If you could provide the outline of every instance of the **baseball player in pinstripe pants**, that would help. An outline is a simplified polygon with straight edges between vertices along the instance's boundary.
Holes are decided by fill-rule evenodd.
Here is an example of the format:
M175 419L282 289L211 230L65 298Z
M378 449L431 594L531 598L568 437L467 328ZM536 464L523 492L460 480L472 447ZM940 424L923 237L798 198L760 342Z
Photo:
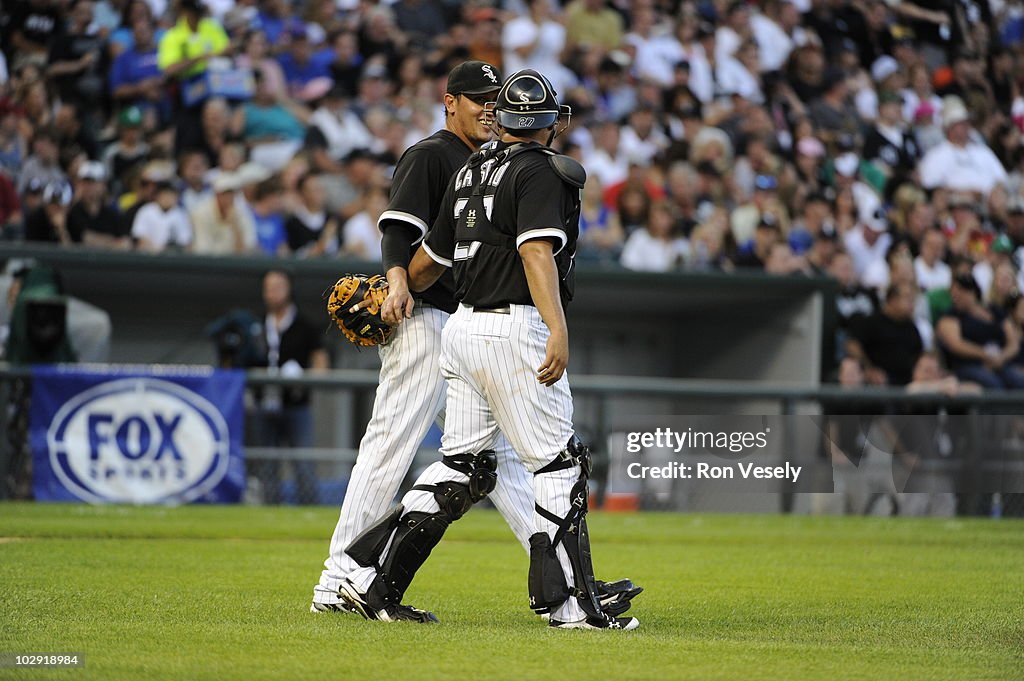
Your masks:
M445 386L439 367L441 329L455 307L450 277L417 294L415 306L406 283L406 269L413 252L434 219L449 178L473 151L491 135L483 110L483 102L492 98L502 82L496 68L483 62L465 62L451 71L445 96L446 128L412 146L397 164L388 208L380 217L383 259L391 291L386 306L392 321L405 317L391 341L380 348L381 372L372 414L363 437L319 584L315 586L311 611L344 609L337 594L346 575L359 566L344 551L357 535L390 506L430 425L443 416ZM496 465L507 477L490 496L521 544L528 549L533 501L530 482L504 438L496 447ZM396 617L410 615L404 609Z
M384 320L399 325L392 340L380 349L382 367L372 415L360 447L325 565L314 591L312 612L351 610L338 594L348 575L360 567L346 551L356 536L384 513L393 500L422 439L436 418L444 419L445 383L440 371L441 329L456 306L453 296L454 283L450 274L412 298L407 285L407 268L413 253L435 218L450 177L465 161L473 150L490 138L489 117L484 113L483 102L493 98L500 85L500 76L494 67L481 61L462 63L450 73L445 98L446 128L411 147L398 162L388 208L380 217L383 257L390 290L383 312ZM495 464L500 480L490 497L524 548L529 551L534 501L532 482L505 438L500 436L495 446ZM373 618L428 621L427 613L392 602ZM603 586L608 600L626 602L640 591L626 580Z
M566 375L569 341L563 308L573 295L573 266L584 172L578 163L548 148L562 111L546 77L526 69L512 76L499 91L494 109L501 141L471 156L450 181L434 224L407 269L412 288L419 291L453 269L459 306L442 330L441 370L447 380L447 414L440 461L430 466L395 508L371 525L346 550L360 566L341 583L341 601L368 619L392 620L406 589L449 525L503 483L501 479L519 464L519 472L528 471L535 498L530 548L529 595L532 610L549 616L551 628L629 630L640 625L634 617L619 617L640 589L627 582L615 596L605 592L594 577L586 519L590 455L572 431L573 404ZM510 440L519 456L502 462L501 433ZM399 610L397 619L436 621L432 614L417 610L407 618Z

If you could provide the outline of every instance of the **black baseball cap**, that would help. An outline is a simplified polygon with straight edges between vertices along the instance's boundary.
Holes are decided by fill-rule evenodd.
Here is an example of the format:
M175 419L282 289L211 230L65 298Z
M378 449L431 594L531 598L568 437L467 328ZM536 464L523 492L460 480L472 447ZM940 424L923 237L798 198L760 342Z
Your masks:
M498 91L502 83L502 76L497 67L482 61L473 60L464 62L452 69L448 77L446 92L453 95L465 94L474 95Z

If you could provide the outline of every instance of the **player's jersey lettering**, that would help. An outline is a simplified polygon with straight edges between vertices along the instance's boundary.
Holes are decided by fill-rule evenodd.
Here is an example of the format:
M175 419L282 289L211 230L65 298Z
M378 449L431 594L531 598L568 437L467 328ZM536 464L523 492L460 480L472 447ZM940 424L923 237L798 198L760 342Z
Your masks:
M490 177L489 185L496 188L501 181L509 167L510 163L504 163L498 167L491 178Z
M456 182L455 189L459 190L474 184L473 179L473 168L465 168L463 172L459 176Z
M469 260L474 257L481 246L482 242L476 241L470 242L461 242L456 245L454 252L454 260L459 261Z

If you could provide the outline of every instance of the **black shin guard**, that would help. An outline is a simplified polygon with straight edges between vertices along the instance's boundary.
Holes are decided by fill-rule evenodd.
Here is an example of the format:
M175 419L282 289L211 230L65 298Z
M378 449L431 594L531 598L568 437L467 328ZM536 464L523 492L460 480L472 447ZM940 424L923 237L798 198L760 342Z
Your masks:
M411 489L432 493L440 510L435 513L410 511L406 513L401 505L361 534L346 551L360 566L376 568L377 574L366 594L367 604L378 611L390 604L399 604L416 573L442 538L448 526L463 516L474 504L492 491L496 482L496 459L493 451L488 450L477 455L460 455L456 457L446 457L442 462L470 478L467 483L448 481L435 484L416 485ZM386 557L380 561L390 539L390 545Z
M601 607L591 558L589 534L586 519L588 508L588 481L591 470L590 452L575 435L555 460L535 473L539 475L579 466L580 475L570 492L571 507L566 517L560 517L537 505L536 512L558 527L553 539L549 539L546 533L539 533L531 538L531 565L530 586L531 606L537 613L543 613L559 606L571 595L576 597L585 613L591 617L606 618ZM564 596L556 601L545 596L555 596L557 589L544 590L538 579L535 594L534 565L534 551L545 554L549 553L554 560L564 585L564 576L554 551L560 543L565 547L573 573L574 589L565 588ZM549 567L546 572L553 574L553 570ZM537 564L542 564L538 557Z

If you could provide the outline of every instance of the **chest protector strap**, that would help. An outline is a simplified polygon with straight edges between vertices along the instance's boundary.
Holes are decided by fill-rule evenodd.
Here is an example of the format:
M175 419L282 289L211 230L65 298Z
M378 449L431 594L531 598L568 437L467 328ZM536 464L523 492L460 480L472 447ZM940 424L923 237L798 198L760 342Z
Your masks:
M458 242L476 241L500 248L516 250L516 236L504 233L495 228L491 219L494 200L499 183L510 167L511 160L521 154L529 152L541 153L547 157L552 168L563 181L576 188L582 188L586 178L586 173L582 166L572 158L562 155L547 147L534 143L516 143L498 150L484 149L473 154L466 165L474 175L479 172L482 176L473 188L460 212L456 238Z

